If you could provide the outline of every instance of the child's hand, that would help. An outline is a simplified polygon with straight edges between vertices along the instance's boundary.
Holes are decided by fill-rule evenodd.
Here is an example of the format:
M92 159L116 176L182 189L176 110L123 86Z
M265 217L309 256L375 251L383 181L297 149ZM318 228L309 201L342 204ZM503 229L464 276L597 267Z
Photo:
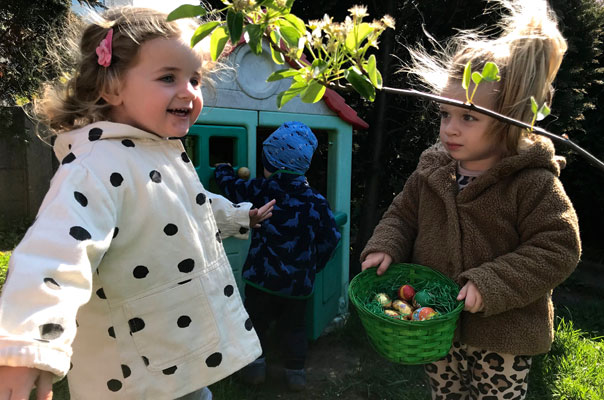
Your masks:
M272 216L272 212L274 204L276 203L275 198L258 209L250 209L249 213L250 223L250 228L259 228L261 222L268 218Z
M53 395L52 388L53 374L47 371L24 367L18 367L0 366L0 399L5 400L25 400L29 399L30 393L35 383L37 387L37 395L36 400L51 400Z
M381 275L386 272L389 266L392 262L392 257L386 253L380 252L375 253L369 253L363 262L362 262L361 266L363 271L368 268L378 266L377 275Z
M462 288L457 296L457 300L465 300L465 305L464 310L473 313L479 312L483 310L482 296L475 284L471 281L468 281Z

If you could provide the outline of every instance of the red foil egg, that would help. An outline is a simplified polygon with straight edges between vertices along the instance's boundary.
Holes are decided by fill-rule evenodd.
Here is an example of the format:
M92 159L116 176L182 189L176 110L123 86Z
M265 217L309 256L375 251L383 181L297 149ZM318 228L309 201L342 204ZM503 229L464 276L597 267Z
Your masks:
M412 300L415 295L415 290L411 285L405 284L400 287L398 291L398 295L400 299L409 302Z

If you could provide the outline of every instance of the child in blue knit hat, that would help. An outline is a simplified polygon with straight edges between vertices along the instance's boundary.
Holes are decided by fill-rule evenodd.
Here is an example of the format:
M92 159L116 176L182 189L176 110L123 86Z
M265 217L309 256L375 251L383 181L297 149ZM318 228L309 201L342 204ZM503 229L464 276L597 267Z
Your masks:
M272 321L277 320L277 336L281 338L286 380L291 391L304 390L306 381L304 368L307 350L306 327L306 304L313 291L315 276L328 262L340 238L332 212L326 199L310 186L304 175L310 166L313 154L318 144L316 137L307 125L299 122L285 122L263 142L262 160L264 167L264 177L248 180L238 179L232 167L227 164L219 164L215 171L216 181L227 197L234 202L248 201L256 205L263 205L272 199L276 199L272 217L253 231L250 249L241 274L245 283L245 305L265 351L268 327ZM257 384L264 382L266 374L266 362L264 352L257 360L243 369L241 376L247 383Z

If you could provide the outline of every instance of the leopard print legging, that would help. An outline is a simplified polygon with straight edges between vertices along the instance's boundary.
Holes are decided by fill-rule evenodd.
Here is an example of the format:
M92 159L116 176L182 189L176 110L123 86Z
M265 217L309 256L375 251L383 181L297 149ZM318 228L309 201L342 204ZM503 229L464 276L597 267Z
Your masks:
M531 356L521 356L497 353L479 349L465 344L454 343L447 356L436 362L425 365L425 370L429 378L432 394L432 400L497 400L501 399L520 400L525 399L528 383L528 375L532 360Z

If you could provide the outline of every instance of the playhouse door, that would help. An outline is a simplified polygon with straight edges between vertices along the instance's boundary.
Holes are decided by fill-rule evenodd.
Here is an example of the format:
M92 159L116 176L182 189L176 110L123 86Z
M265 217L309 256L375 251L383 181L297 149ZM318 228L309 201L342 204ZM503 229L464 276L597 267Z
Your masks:
M239 126L196 125L192 126L185 140L185 146L200 179L206 190L219 194L222 194L214 179L215 164L224 162L229 163L236 169L248 165L247 138L247 132L246 128ZM243 292L243 286L241 280L241 270L248 252L250 241L232 238L227 238L223 242L226 253L233 270L239 290Z

